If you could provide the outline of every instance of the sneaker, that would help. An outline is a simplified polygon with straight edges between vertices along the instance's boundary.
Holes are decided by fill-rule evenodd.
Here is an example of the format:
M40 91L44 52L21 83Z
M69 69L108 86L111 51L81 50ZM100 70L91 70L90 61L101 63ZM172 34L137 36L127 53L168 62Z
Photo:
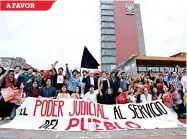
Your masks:
M10 117L5 117L6 120L10 120Z
M0 117L0 121L4 120L2 119L4 118Z

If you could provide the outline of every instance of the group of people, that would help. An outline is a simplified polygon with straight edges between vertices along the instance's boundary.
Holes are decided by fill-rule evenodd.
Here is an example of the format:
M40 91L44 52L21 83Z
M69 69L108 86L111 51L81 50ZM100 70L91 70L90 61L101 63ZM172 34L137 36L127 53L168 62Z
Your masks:
M35 71L31 66L27 71L23 71L20 66L16 66L13 71L8 68L6 72L3 67L0 67L0 89L12 88L13 89L19 89L22 93L22 95L19 103L10 103L10 101L5 101L1 94L0 97L0 120L7 119L13 119L16 115L16 110L25 99L27 97L34 97L36 98L45 97L53 99L83 99L88 100L99 103L109 105L117 104L136 103L142 103L156 100L161 99L168 108L173 109L177 113L179 117L185 117L186 109L187 80L186 69L180 72L172 72L168 71L165 66L165 73L154 73L150 70L144 73L139 73L136 75L127 75L124 71L120 70L116 72L103 71L101 72L95 73L92 71L88 71L84 70L81 72L76 69L70 71L67 64L65 65L66 71L61 67L56 70L56 66L58 62L53 63L50 68L52 69L44 71ZM177 70L180 71L180 66L175 66L179 69Z

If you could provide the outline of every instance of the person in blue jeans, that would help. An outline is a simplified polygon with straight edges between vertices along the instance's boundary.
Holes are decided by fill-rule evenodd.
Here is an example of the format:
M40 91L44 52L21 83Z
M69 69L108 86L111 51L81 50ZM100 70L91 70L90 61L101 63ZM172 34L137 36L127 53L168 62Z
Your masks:
M24 83L21 83L20 88L19 92L20 91L19 93L21 94L20 98L21 96L20 101L20 102L15 103L12 110L10 117L10 120L13 120L14 119L16 115L16 111L17 109L25 99L26 98L26 94L24 92L24 87L25 87Z

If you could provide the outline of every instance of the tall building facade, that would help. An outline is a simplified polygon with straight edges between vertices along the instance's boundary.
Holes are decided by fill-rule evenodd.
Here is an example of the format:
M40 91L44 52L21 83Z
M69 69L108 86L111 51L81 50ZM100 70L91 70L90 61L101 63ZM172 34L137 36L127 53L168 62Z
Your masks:
M122 0L124 1L114 0L101 0L100 6L101 8L101 69L104 70L107 68L110 69L117 67L115 66L125 61L129 56L134 55L146 55L143 31L141 16L140 6L139 4L135 4L134 1L128 0L129 1Z

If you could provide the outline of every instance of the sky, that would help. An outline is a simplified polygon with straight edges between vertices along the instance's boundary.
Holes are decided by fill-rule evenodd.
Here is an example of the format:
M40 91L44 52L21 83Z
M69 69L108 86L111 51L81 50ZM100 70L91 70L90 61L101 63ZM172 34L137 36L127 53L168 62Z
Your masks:
M88 48L95 58L100 62L100 9L99 0L59 0L54 3L52 7L49 11L25 12L0 12L0 57L21 57L26 59L27 63L38 69L45 69L50 68L51 63L54 63L56 60L59 61L57 67L64 67L67 62L71 68L75 67L80 68L81 59L84 46ZM169 56L179 52L183 52L186 51L187 41L187 18L186 9L187 1L185 0L160 0L135 0L135 3L140 3L146 50L147 55L160 56Z

